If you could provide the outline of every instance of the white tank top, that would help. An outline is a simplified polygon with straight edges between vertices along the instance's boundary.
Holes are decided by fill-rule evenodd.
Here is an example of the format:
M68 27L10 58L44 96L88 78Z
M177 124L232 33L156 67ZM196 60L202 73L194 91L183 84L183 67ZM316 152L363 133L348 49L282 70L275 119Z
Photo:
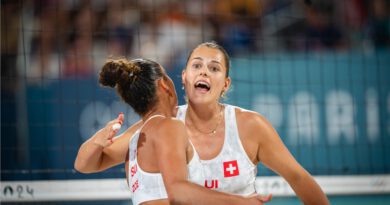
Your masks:
M135 132L130 141L129 146L129 165L128 178L130 191L132 192L132 204L137 205L146 201L156 200L161 199L168 199L167 194L162 177L161 173L149 173L142 170L139 165L137 161L137 146L140 133L142 129L150 119L157 117L165 117L161 115L154 115L145 121L143 125Z
M194 183L198 184L207 188L211 188L222 192L246 196L255 193L255 182L257 171L257 167L248 157L243 147L240 139L236 121L235 106L227 105L225 103L225 134L224 143L221 152L214 158L210 160L201 160L194 146L194 156L188 165L189 173L189 180ZM184 121L185 119L187 105L183 105L178 108L177 119Z

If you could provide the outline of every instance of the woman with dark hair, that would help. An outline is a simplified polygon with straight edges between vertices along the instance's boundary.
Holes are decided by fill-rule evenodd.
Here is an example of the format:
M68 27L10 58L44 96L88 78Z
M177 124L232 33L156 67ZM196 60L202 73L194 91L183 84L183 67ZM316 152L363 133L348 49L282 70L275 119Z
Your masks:
M125 59L107 61L101 70L99 80L102 85L115 88L123 100L128 104L140 115L142 119L119 136L114 138L124 119L123 113L119 115L117 119L110 121L104 128L100 130L81 146L75 162L75 169L83 173L89 173L101 171L119 164L126 162L126 172L129 186L133 194L132 198L133 204L150 204L154 205L169 204L261 204L270 198L253 195L245 197L217 192L189 182L188 168L201 163L195 156L193 147L188 139L185 126L181 121L174 118L177 102L177 98L173 82L167 75L164 69L156 62L144 59L137 59L129 61Z

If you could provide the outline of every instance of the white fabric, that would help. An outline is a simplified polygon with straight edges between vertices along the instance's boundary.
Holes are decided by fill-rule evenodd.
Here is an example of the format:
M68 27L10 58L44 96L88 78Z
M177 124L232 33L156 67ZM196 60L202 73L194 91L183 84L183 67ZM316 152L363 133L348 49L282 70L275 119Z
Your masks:
M255 181L257 172L257 168L249 158L246 153L242 145L239 135L236 120L235 110L237 107L225 104L225 109L224 113L225 117L225 136L223 148L219 154L214 158L210 160L201 160L194 147L194 156L188 165L189 173L189 180L194 183L223 192L228 193L246 196L255 193ZM187 107L187 105L183 105L179 107L177 118L185 122L185 118Z
M165 117L161 115L154 115L144 122L143 126L136 131L130 141L129 146L129 167L128 178L130 191L132 191L132 204L137 205L143 202L148 201L162 199L168 199L167 194L162 177L161 173L149 173L142 170L139 165L137 161L137 146L140 133L142 129L150 119L160 116Z

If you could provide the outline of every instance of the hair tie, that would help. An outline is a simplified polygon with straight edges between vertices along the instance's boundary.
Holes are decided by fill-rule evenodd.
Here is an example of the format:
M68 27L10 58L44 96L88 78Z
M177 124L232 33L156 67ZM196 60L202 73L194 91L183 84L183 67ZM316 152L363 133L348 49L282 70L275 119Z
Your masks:
M130 71L128 75L129 78L131 82L131 84L133 84L137 78L137 77L134 73L134 71Z

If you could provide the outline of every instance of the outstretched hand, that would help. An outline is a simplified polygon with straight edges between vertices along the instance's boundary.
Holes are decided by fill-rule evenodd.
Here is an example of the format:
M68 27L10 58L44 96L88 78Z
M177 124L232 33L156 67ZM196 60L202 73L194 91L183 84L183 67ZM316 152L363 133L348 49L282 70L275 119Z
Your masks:
M110 145L114 142L115 136L120 129L124 121L124 114L121 112L116 119L113 120L107 123L107 125L99 132L103 132L95 139L94 143L104 148Z

